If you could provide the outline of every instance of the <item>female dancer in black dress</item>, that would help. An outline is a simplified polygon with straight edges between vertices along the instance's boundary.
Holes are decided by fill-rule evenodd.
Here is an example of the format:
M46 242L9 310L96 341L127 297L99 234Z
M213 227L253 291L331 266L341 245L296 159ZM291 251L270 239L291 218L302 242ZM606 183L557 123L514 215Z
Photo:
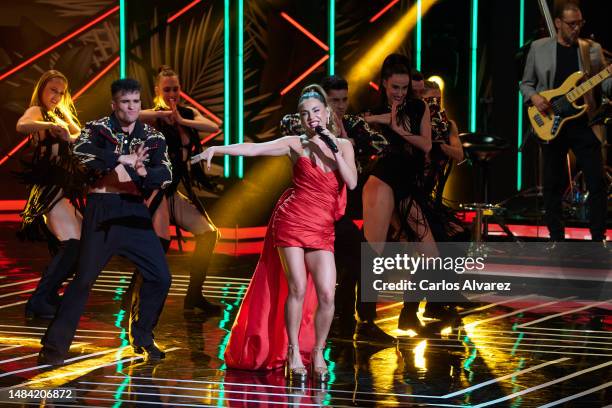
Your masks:
M383 155L375 165L364 187L363 198L364 220L364 234L367 241L371 243L377 252L383 252L379 244L386 241L394 210L396 210L403 234L413 231L419 240L426 242L433 242L433 237L424 216L420 205L425 195L422 186L426 155L431 149L431 129L428 106L420 99L414 98L411 91L410 63L407 57L397 54L391 54L384 61L381 74L381 105L370 114L365 116L367 122L379 128L389 143Z
M196 242L190 268L190 280L184 303L184 310L198 309L212 314L220 312L220 307L209 302L202 296L202 289L210 262L219 234L217 229L206 212L204 206L195 194L194 187L208 186L210 182L204 172L201 164L190 164L189 157L202 151L198 132L215 132L219 130L217 124L202 116L197 110L180 104L180 93L181 89L178 75L169 66L161 66L156 79L155 108L141 111L140 118L143 122L151 124L164 135L168 148L168 152L172 166L172 185L160 194L156 194L149 199L149 208L153 216L154 227L167 251L169 244L168 228L171 222L193 234ZM179 185L184 192L179 191Z
M364 235L374 251L382 253L388 234L390 225L395 225L393 240L416 241L427 243L435 242L427 217L429 212L428 198L423 186L426 158L432 146L430 113L427 104L421 99L414 96L411 89L411 75L410 62L407 57L397 54L391 54L384 60L381 72L381 105L369 115L364 116L367 122L378 127L389 143L384 154L376 163L364 187L363 196L364 224ZM406 329L418 323L416 312L418 308L418 302L406 302L400 316L399 329Z
M446 206L443 201L443 194L453 163L463 160L464 155L462 146L458 136L458 130L454 121L450 120L442 106L441 91L437 83L432 81L424 81L424 89L421 96L428 106L430 111L432 139L432 148L428 155L423 182L423 189L429 201L425 204L428 222L435 240L439 242L456 241L469 239L469 235L452 209ZM459 318L455 303L427 302L423 316L427 318L437 318L448 324L454 324ZM419 305L415 303L405 305L401 322L404 328L411 325L416 326L415 314Z
M424 189L430 198L433 215L429 220L432 225L433 233L436 241L444 241L455 240L459 237L464 238L464 230L460 220L456 218L453 211L443 203L443 192L451 170L453 162L461 162L464 157L463 148L459 139L457 126L453 120L449 119L446 112L442 107L441 91L437 83L432 81L425 81L425 88L422 96L430 110L432 137L432 148L429 154L425 172Z
M35 148L31 163L24 163L25 170L19 175L23 182L29 186L29 196L22 214L22 225L19 235L22 239L35 239L46 238L53 241L54 257L41 278L35 291L26 304L26 317L52 318L59 302L59 298L57 292L61 285L74 271L78 256L82 217L78 209L78 200L83 196L85 184L79 161L74 158L71 152L71 146L80 134L80 126L69 90L67 78L59 71L51 70L43 73L35 87L29 107L17 122L16 130L21 133L30 135L30 142Z

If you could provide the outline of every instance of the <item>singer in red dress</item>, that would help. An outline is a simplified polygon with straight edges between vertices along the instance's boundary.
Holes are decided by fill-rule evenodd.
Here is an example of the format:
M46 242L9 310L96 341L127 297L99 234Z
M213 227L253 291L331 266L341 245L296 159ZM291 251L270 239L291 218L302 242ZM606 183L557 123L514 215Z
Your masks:
M334 223L344 212L346 201L346 187L353 189L358 181L352 145L347 139L336 138L325 93L319 86L311 85L303 90L298 103L300 115L306 134L298 136L286 136L267 143L249 143L212 147L193 157L192 161L207 160L209 167L211 158L216 155L271 156L288 156L293 162L293 184L281 197L276 205L269 223L263 250L252 279L233 326L225 353L226 364L230 368L257 370L269 370L285 366L288 379L304 381L307 375L302 356L311 362L313 378L324 381L328 378L327 366L323 356L323 350L333 316L336 275L334 256Z

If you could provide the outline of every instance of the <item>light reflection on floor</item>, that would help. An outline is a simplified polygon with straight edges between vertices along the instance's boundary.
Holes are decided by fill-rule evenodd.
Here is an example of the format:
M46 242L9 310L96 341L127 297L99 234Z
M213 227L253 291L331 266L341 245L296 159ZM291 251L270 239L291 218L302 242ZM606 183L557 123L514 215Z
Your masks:
M23 305L48 259L45 246L41 244L23 245L12 238L11 225L2 224L0 237L0 387L18 387L27 384L76 388L78 395L77 405L108 406L252 406L409 406L413 404L439 406L545 406L598 407L610 402L610 367L612 363L612 303L603 301L589 305L572 298L562 300L527 297L497 305L474 304L464 311L462 324L450 333L433 332L410 335L397 330L397 316L402 304L379 304L380 326L387 332L402 339L396 347L332 337L325 354L330 363L333 381L325 389L309 381L304 387L287 387L281 372L246 372L226 369L222 357L231 323L235 317L256 258L223 256L214 261L212 276L207 280L206 294L226 307L218 317L183 315L181 307L187 279L187 257L175 252L168 256L175 280L156 334L157 341L169 350L167 359L156 365L145 364L125 346L125 315L119 311L120 293L131 273L131 267L120 260L113 260L97 283L71 353L72 364L58 369L36 366L36 354L39 340L45 329L45 321L26 321L23 315Z

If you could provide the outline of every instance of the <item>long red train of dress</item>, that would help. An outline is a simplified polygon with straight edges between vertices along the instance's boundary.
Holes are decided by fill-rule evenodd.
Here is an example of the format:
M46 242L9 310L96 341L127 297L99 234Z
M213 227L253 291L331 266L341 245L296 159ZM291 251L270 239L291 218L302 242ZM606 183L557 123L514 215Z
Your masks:
M293 167L293 186L283 193L276 205L269 223L264 242L264 247L253 276L231 331L225 354L225 361L228 368L255 370L268 370L282 367L286 357L288 343L284 318L284 305L288 294L287 282L278 252L277 247L299 247L311 249L321 249L333 252L334 246L334 222L343 215L346 204L346 189L338 171L325 172L307 157L299 157ZM304 360L308 361L315 341L314 316L317 305L316 291L309 273L299 334L299 344Z

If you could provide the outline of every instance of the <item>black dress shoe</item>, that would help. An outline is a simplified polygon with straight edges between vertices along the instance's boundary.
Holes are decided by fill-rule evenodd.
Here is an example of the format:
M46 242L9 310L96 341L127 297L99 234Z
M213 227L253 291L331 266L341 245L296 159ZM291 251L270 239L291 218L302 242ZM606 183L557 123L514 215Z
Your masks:
M369 321L359 323L355 329L354 340L359 341L369 341L379 343L394 345L397 343L397 339L383 331L382 329L373 322Z
M165 352L159 349L155 343L153 343L147 346L142 346L132 345L134 353L139 354L144 354L144 358L146 362L152 362L159 361L165 358Z
M449 305L437 302L427 302L426 309L423 315L424 317L431 318L439 319L443 323L451 325L455 325L460 320L460 316L455 305L450 303Z
M418 310L418 302L415 306L411 303L407 303L409 304L405 304L400 313L398 324L398 329L406 331L407 330L411 330L418 331L421 327L421 323L419 319L416 314Z
M59 366L64 364L64 357L52 351L47 350L44 348L39 352L38 359L38 365L44 365Z
M210 302L201 296L198 298L194 299L187 295L184 300L184 310L190 312L195 312L200 311L205 313L218 315L221 312L222 308L221 306L214 304Z

